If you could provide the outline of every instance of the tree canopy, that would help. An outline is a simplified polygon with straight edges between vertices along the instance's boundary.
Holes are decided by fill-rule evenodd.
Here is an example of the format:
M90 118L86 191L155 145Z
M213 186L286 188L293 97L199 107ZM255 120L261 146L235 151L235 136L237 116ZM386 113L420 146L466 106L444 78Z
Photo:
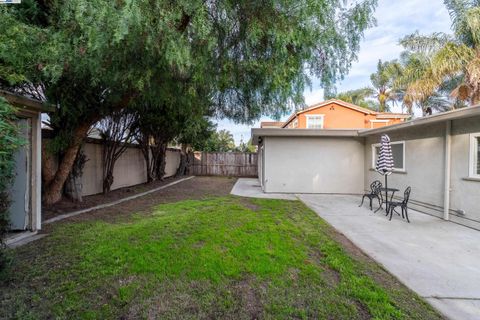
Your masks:
M60 107L49 117L56 136L49 149L61 156L58 170L54 173L46 175L45 188L47 202L57 201L66 178L78 153L79 147L91 126L105 116L122 109L140 105L150 107L141 114L158 119L159 113L167 118L181 119L175 115L194 113L197 119L207 116L228 117L237 122L250 122L262 115L278 116L288 110L291 104L303 105L303 92L312 77L318 78L322 86L328 87L347 73L358 51L363 32L374 23L373 13L377 0L348 1L332 0L310 1L285 0L281 1L181 0L173 2L167 1L129 0L121 1L99 0L40 1L24 0L21 5L0 7L0 27L5 31L0 36L0 86L45 100Z
M196 151L219 152L230 152L236 150L234 138L231 132L223 129L223 130L213 132L207 140L203 141L197 141L193 146Z

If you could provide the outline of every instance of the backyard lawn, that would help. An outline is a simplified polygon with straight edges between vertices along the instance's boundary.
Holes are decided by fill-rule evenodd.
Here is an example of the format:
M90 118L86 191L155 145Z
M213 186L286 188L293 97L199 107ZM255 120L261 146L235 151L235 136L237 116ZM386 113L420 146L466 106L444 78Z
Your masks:
M155 193L149 199L149 209L140 205L129 214L122 213L121 218L111 219L100 213L88 215L88 218L59 223L48 230L48 236L36 242L14 250L15 261L8 279L0 283L0 318L39 319L52 318L118 319L156 318L167 319L204 318L249 319L315 318L322 319L440 319L439 315L427 304L354 247L299 201L248 199L226 195L225 187L232 183L226 179L197 178L185 183L184 188L198 188L219 181L220 191L207 193L184 200L175 198L169 203L167 194ZM175 189L188 195L190 191L181 189L180 183Z

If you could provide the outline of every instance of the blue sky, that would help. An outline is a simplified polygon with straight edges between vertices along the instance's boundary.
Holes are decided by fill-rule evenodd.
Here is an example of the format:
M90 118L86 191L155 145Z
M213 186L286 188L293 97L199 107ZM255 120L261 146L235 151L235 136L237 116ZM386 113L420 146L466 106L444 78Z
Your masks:
M366 31L358 57L358 61L353 62L351 70L342 82L337 84L338 92L370 86L369 76L376 70L378 59L387 60L398 58L402 50L397 41L405 35L410 34L418 30L422 33L443 32L450 32L451 21L442 0L380 0L375 15L377 22L377 26ZM250 128L259 126L259 121L252 126L248 125L237 125L228 120L219 120L217 130L225 129L230 131L234 136L237 145L243 137L244 142L250 139ZM306 104L311 104L323 101L323 91L316 83L311 89L307 89L304 94ZM262 121L268 121L268 118L263 118ZM288 118L287 114L284 119Z

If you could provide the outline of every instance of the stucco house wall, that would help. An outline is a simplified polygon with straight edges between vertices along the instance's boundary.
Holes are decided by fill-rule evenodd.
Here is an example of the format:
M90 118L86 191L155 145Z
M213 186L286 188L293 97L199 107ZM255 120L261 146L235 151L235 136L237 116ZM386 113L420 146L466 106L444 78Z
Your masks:
M299 128L307 128L307 116L312 115L324 115L324 129L343 128L365 128L368 123L370 119L374 119L375 117L343 106L332 103L327 105L320 108L313 109L304 113L298 115L298 120Z
M401 190L397 195L403 196L402 192L408 186L412 186L411 203L412 209L440 217L444 216L445 181L446 122L419 127L414 130L408 128L388 133L392 142L405 141L405 172L394 172L388 177L389 185ZM450 220L461 224L480 229L480 181L469 179L470 134L480 132L480 117L469 118L451 121L451 166L450 189ZM372 169L372 144L379 143L380 135L367 136L365 142L365 190L369 189L369 184L377 179L383 182L385 178Z
M264 137L263 142L263 156L258 164L264 167L258 170L264 178L263 185L265 192L293 193L360 193L363 188L364 174L363 139L332 137Z
M380 113L376 112L338 100L331 100L309 108L291 116L282 127L303 129L307 128L307 117L315 115L323 115L323 129L368 129L382 127L403 122L407 115L388 113Z
M451 220L457 222L471 226L480 229L480 180L471 179L468 177L470 161L469 157L470 151L470 134L475 133L480 133L480 117L473 117L467 119L452 121L452 149L451 172L451 182L450 209ZM458 210L464 210L463 216L458 214Z

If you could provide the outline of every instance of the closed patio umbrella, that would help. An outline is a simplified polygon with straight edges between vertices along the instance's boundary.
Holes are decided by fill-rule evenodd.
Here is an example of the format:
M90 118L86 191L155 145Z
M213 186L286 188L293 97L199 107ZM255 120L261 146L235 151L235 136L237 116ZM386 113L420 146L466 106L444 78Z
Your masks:
M390 139L388 135L384 134L381 138L381 143L380 150L377 161L376 166L376 171L385 176L385 196L386 196L385 200L388 201L388 190L387 177L392 173L394 165L392 152L391 148ZM387 208L388 210L388 203Z

